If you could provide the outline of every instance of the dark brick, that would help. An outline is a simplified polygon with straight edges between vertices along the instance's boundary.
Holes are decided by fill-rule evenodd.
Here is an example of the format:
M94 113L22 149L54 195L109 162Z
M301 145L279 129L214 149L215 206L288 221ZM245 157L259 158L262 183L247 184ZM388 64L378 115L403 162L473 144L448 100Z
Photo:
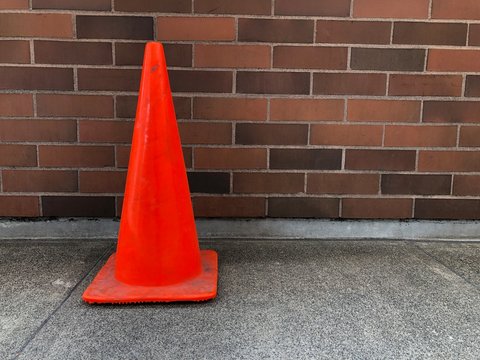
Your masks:
M480 76L476 75L467 75L466 78L465 96L472 97L480 97Z
M315 0L298 0L294 1L288 0L275 0L275 14L280 15L313 16L349 17L350 12L350 0L321 1Z
M397 22L394 27L393 42L395 44L446 45L459 46L466 45L467 37L467 24L451 23L432 23L410 22Z
M307 178L307 192L311 194L377 194L379 191L379 174L360 174L338 173L310 173Z
M274 197L268 199L268 216L273 217L296 218L339 218L339 199L329 198L311 198L289 197Z
M109 96L72 95L54 94L37 94L37 110L39 116L66 117L98 117L102 118L109 117L113 117L113 98Z
M43 216L55 216L88 217L115 217L115 197L100 196L96 197L92 196L41 196Z
M425 49L386 49L364 48L352 48L351 57L351 67L355 70L372 70L395 71L423 71L425 59Z
M10 40L0 40L0 63L30 63L30 49L28 41Z
M347 68L347 62L348 52L347 48L341 47L296 46L275 46L273 52L273 66L277 68L310 69L342 70Z
M116 65L136 65L141 66L143 62L145 43L122 43L115 43L115 49ZM191 67L192 63L192 45L188 44L163 44L166 60L168 66L174 66Z
M391 23L387 22L359 21L340 21L318 20L316 28L316 43L334 43L357 44L390 44ZM296 3L290 2L293 6Z
M313 94L338 95L385 95L386 91L386 74L359 74L337 73L315 73L313 79Z
M422 219L447 219L451 220L458 219L478 219L478 215L480 214L480 199L416 199L415 206L415 218Z
M237 92L242 93L267 94L309 94L310 88L310 77L308 73L288 72L237 72Z
M230 93L232 90L232 72L226 71L212 71L196 70L192 71L184 70L170 70L169 73L171 88L173 92L196 92L219 93Z
M128 91L138 91L140 84L141 71L136 69L90 69L78 69L78 86L79 90L83 90Z
M134 124L132 121L104 120L79 120L78 128L79 138L79 142L96 143L130 143L132 139L133 128Z
M480 121L480 103L476 101L424 101L423 118L423 122L446 123L476 123Z
M332 149L270 149L270 169L300 169L333 170L341 168L342 158L342 150Z
M195 0L194 13L207 14L234 14L257 15L270 15L271 11L271 0L232 0L228 1L220 0Z
M107 167L114 166L114 148L111 146L99 146L63 145L39 145L39 166L44 167L67 167L71 168L82 167Z
M238 40L241 41L267 42L296 43L312 43L314 35L313 32L314 26L314 22L310 20L278 19L239 19L238 24Z
M137 0L133 1L129 0L115 0L115 11L132 12L151 12L174 13L190 13L192 1L190 0Z
M126 171L80 171L79 175L80 189L80 193L119 193L123 194L125 189L126 177Z
M76 19L77 33L77 38L100 39L118 39L147 40L153 39L153 19L150 17L114 16L93 16L77 15Z
M84 0L80 1L76 0L32 0L32 9L45 9L68 10L105 11L111 11L111 0Z
M254 145L306 145L308 141L308 125L261 124L241 123L236 125L236 137L235 144Z
M53 68L25 67L0 67L0 89L7 90L73 90L73 69Z
M230 191L230 174L225 172L188 172L188 180L191 193L205 193L228 194Z
M480 176L476 175L454 175L453 193L454 195L467 196L480 196Z
M345 168L355 170L374 170L397 171L407 171L415 169L416 151L390 150L354 150L346 149L346 157Z
M70 64L93 65L105 65L112 64L112 45L109 43L84 42L78 41L34 41L35 63L52 64Z
M392 174L384 174L382 177L381 189L383 194L394 194L417 195L449 195L450 193L451 182L452 178L451 175L414 175Z

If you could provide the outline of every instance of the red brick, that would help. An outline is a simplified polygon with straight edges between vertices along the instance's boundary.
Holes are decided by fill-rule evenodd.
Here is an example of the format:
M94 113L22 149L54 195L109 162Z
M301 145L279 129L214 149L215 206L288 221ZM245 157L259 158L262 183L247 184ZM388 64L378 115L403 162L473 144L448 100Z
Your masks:
M62 145L39 145L39 166L44 167L66 167L70 168L81 167L103 167L114 166L114 148L111 146L80 146L72 145L68 146Z
M471 19L473 20L480 19L480 3L475 0L433 0L432 5L432 19Z
M33 100L32 95L28 94L0 94L0 116L10 117L25 116L33 116Z
M444 123L476 123L479 121L480 107L480 103L473 101L424 101L423 118L423 122Z
M10 13L0 14L0 36L9 37L29 37L68 38L73 38L72 23L72 16L68 14L47 14L25 13L20 14Z
M238 22L238 40L240 41L286 43L312 43L314 35L314 20L282 19L244 19L240 18Z
M391 74L389 82L389 95L400 96L461 96L463 80L461 76L453 75L418 75L396 74Z
M397 171L408 171L415 170L416 155L416 151L404 150L362 150L346 149L345 167L346 169L357 170L374 170Z
M308 73L298 72L265 72L242 71L237 72L236 89L237 93L266 94L309 94L310 90L310 77Z
M400 2L396 0L355 0L353 6L353 17L374 18L416 18L414 19L428 18L429 6L429 0L405 0Z
M80 1L76 0L32 0L32 9L44 9L67 10L73 10L96 11L111 11L111 0L84 0Z
M419 156L418 171L445 172L476 172L480 171L480 152L474 151L420 151Z
M355 146L382 146L383 126L358 125L316 124L311 126L311 133L310 142L312 145Z
M311 0L298 0L294 1L288 0L275 0L275 15L279 15L312 16L314 16L348 17L350 13L350 0L323 1Z
M79 189L81 193L123 193L125 189L126 175L126 171L79 171Z
M227 145L232 144L232 125L229 123L218 123L196 122L182 122L178 124L182 144L223 144Z
M264 124L242 123L236 124L235 137L235 144L252 145L307 145L308 141L308 126L305 124Z
M78 86L79 90L94 90L117 91L136 91L139 89L141 72L139 69L94 69L90 68L88 69L78 69Z
M0 120L0 141L14 142L17 141L26 141L30 142L34 141L59 142L66 142L75 141L77 138L77 128L75 120L43 120L17 119L15 120Z
M407 126L387 125L385 129L385 137L384 146L401 147L456 147L457 127L455 126Z
M304 174L296 173L233 173L233 193L255 193L262 194L279 193L283 194L290 193L292 194L297 193L302 193L304 188Z
M450 23L432 23L410 22L397 22L394 27L393 40L393 44L440 45L466 46L468 24Z
M209 40L230 41L235 39L235 22L234 18L206 17L159 17L157 20L157 36L159 40L167 40L171 41L176 40Z
M115 197L99 196L42 196L42 206L43 216L92 217L114 217L116 212L115 205Z
M113 117L113 98L109 96L72 95L48 94L37 94L37 110L39 116L64 117L94 117L105 118Z
M390 42L391 25L389 22L357 21L340 21L318 20L316 28L316 43L328 43L363 44L389 44Z
M480 126L462 126L460 130L460 135L459 144L460 146L469 147L480 147Z
M256 148L195 148L194 153L194 165L196 169L265 169L267 165L267 154L266 149Z
M351 121L396 122L418 122L420 119L420 111L421 105L419 101L387 100L358 100L352 99L348 101L348 106L347 119Z
M344 112L344 100L330 99L272 99L270 113L271 120L278 121L306 121L310 122L317 121L339 121L343 120Z
M444 49L429 49L428 53L427 70L430 71L465 72L480 72L480 51L476 50Z
M241 98L195 97L193 101L193 117L196 119L221 120L266 120L267 114L267 99L246 98L244 97Z
M132 139L133 129L134 123L131 121L120 121L116 120L110 121L103 120L99 121L87 120L79 121L79 138L80 142L93 143L130 143Z
M381 189L383 194L388 194L421 195L449 195L450 193L452 177L451 175L419 175L417 174L413 175L407 174L383 174L382 177Z
M70 171L38 170L5 170L2 172L3 192L74 192L78 190L78 175L76 171Z
M76 15L76 27L77 37L80 39L120 39L143 40L148 40L153 39L154 30L153 25L153 20L151 17L129 16L96 16Z
M39 200L37 196L0 196L0 216L17 217L35 217L40 216Z
M0 68L0 77L2 80L0 83L0 90L74 90L73 75L73 69L59 68L22 67L14 67L13 66Z
M122 145L117 145L116 147L115 145L115 150L116 166L120 168L127 168L128 166L131 147L130 146Z
M415 218L422 219L478 219L478 215L480 212L480 200L476 199L417 199L415 205Z
M195 0L194 12L204 14L234 14L257 15L270 15L271 11L271 0L232 0L228 1L220 0Z
M480 196L480 175L454 175L453 188L453 194L459 196Z
M0 53L0 63L30 63L30 47L28 41L12 40L0 40L0 49L3 49Z
M342 218L382 219L404 219L412 217L412 209L413 199L377 198L348 198L342 200Z
M265 217L265 198L259 197L235 197L203 196L201 197L193 197L192 202L195 216L198 217Z
M298 218L339 218L339 199L329 198L317 198L295 197L273 197L268 199L268 216L271 217Z
M115 0L115 10L125 12L152 12L175 13L190 13L192 8L192 0L164 0L160 1L156 0L138 0L134 1L126 0Z
M107 65L112 64L112 45L109 43L102 43L75 41L34 41L34 45L35 63L52 64L70 64L93 65Z
M193 148L189 147L183 147L182 149L184 160L185 166L187 169L193 167Z
M359 174L337 173L312 173L307 175L307 193L314 194L378 194L379 190L379 174Z
M37 166L37 153L35 145L20 145L0 144L0 166Z
M339 47L286 46L275 46L273 52L273 67L278 68L307 69L312 69L341 70L347 68L347 48Z
M313 76L313 94L334 95L375 95L380 96L386 94L386 74L368 74L346 73L315 73Z
M0 9L3 10L25 9L29 9L29 0L3 0L0 4Z
M270 68L270 46L258 45L224 45L198 44L195 47L195 67L226 68Z
M219 93L230 93L232 90L233 76L231 71L218 71L196 70L170 70L169 75L171 88L173 92L196 92Z

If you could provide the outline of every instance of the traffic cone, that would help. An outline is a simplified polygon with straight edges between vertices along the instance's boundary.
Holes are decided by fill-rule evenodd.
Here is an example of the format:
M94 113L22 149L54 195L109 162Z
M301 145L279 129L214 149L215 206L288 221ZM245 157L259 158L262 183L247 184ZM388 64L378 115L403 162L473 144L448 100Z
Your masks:
M169 302L176 301L200 301L215 298L217 289L217 255L215 251L199 249L187 178L169 83L163 48L160 43L150 42L146 46L125 193L117 248L117 252L110 257L83 295L83 300L89 303Z

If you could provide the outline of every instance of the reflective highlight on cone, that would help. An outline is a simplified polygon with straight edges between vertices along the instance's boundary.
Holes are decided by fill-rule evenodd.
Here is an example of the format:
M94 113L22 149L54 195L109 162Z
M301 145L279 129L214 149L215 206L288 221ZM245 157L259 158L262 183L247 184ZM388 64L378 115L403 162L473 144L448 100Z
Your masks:
M206 300L216 296L217 278L217 254L213 251L200 251L199 248L189 190L170 88L163 48L160 43L150 42L146 47L133 137L118 241L117 252L108 261L83 295L84 301L96 303L160 301L193 301Z

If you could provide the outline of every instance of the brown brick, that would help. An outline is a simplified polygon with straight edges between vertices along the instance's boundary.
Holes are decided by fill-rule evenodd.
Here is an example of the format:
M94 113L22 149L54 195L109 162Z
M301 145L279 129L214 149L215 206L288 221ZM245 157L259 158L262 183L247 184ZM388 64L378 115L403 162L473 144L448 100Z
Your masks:
M223 120L266 120L267 114L267 99L244 98L219 98L195 97L193 101L193 117L196 119Z
M159 40L166 40L170 41L177 40L206 40L230 41L235 39L235 22L234 18L208 17L159 17L157 20L157 36Z
M428 54L427 70L432 71L466 72L480 72L480 51L476 50L444 49L429 49Z
M226 172L190 172L186 175L188 175L189 188L192 193L203 193L224 194L228 194L230 191L230 174Z
M116 166L119 168L127 168L128 166L131 147L132 146L122 145L117 145L115 146L115 150Z
M75 141L77 138L77 128L75 120L43 120L17 119L15 120L0 120L0 141L14 142L17 141L27 141L66 142Z
M277 68L311 69L321 69L334 70L338 69L342 70L347 68L347 59L348 53L347 48L334 47L290 46L275 46L273 53L273 66Z
M238 40L240 41L294 43L312 43L314 35L314 22L310 20L282 19L238 19Z
M184 159L185 167L188 169L193 167L193 149L190 147L182 147L182 150Z
M3 0L0 4L0 10L5 10L24 9L28 9L29 7L29 0Z
M472 97L480 97L480 76L471 75L467 75L466 77L466 81L465 96Z
M401 147L455 147L456 145L457 130L456 126L406 126L387 125L385 129L385 137L384 146Z
M470 24L469 27L469 35L468 44L471 46L479 46L480 44L480 24Z
M313 94L336 95L375 95L380 96L386 94L386 80L387 78L385 74L368 74L346 73L315 73L313 79Z
M0 83L0 89L4 90L8 89L17 90L73 90L73 69L53 68L27 67L0 67L0 77L2 80Z
M207 197L204 196L200 197L194 197L192 200L195 217L265 217L265 198L257 197L225 197L213 196Z
M432 23L410 22L397 22L394 27L393 40L393 44L443 45L462 46L466 45L468 24L450 23Z
M30 49L28 41L12 40L0 40L0 47L1 50L0 55L0 63L30 63Z
M138 91L140 82L141 71L136 69L90 69L78 69L78 84L79 90L89 90L122 91Z
M480 171L480 152L474 151L420 151L419 155L418 170L420 171L443 172L476 172Z
M423 118L423 122L448 123L475 123L479 121L480 115L480 103L473 101L424 101Z
M190 13L192 8L192 1L188 0L164 0L160 1L156 0L138 0L134 1L126 0L115 0L115 11L130 12L152 12L175 13Z
M5 170L2 172L3 188L3 192L74 192L78 190L77 171L71 171L37 170Z
M432 5L432 18L449 19L471 19L473 20L480 19L480 3L475 0L433 0Z
M304 188L304 174L296 173L233 173L233 193L257 193L262 194L279 193L283 194L288 193L302 193Z
M308 142L308 126L305 124L264 124L240 123L236 125L235 135L236 133L235 144L252 145L306 145Z
M257 15L270 15L271 11L271 0L233 0L229 1L219 0L196 0L194 10L195 13L206 14L234 14Z
M311 194L377 194L379 191L379 174L356 174L334 173L325 173L317 174L313 173L307 175L307 192Z
M41 196L43 216L94 217L115 217L115 197L99 196Z
M28 94L0 94L0 116L33 116L33 100L32 95Z
M35 63L52 64L71 64L94 65L105 65L112 64L112 45L109 43L84 42L78 41L34 41Z
M330 99L271 99L271 112L270 114L271 120L280 121L342 121L344 114L344 100Z
M92 39L121 39L144 40L148 40L153 39L153 19L150 17L126 16L96 16L76 15L76 23L77 37L81 39L83 38Z
M351 68L355 70L372 70L395 71L423 71L425 59L425 49L392 49L360 48L352 48L351 53Z
M355 0L353 7L353 17L374 18L416 18L414 19L428 18L429 6L430 0L405 0L400 2L396 0Z
M310 144L317 145L332 145L337 146L341 145L350 146L382 146L383 126L358 125L316 124L311 126Z
M110 121L102 120L98 121L90 120L81 120L79 123L79 142L96 143L130 143L132 139L133 129L134 123L131 121L120 121L116 120Z
M480 147L480 127L476 126L462 126L460 130L460 135L459 144L460 146L469 147Z
M115 59L117 65L142 65L145 47L145 43L133 43L127 42L125 43L121 42L115 44ZM192 67L192 45L188 44L163 44L167 66L171 66Z
M195 67L228 68L270 68L270 46L262 45L224 45L198 44L195 47Z
M339 218L339 199L329 198L313 198L291 197L273 197L268 199L268 216L273 217L296 218Z
M232 144L232 127L231 123L218 123L196 122L183 122L178 124L182 144L225 144L227 145Z
M117 117L122 118L134 118L136 114L137 100L137 96L117 96L116 103L116 113ZM177 118L180 119L190 118L191 107L191 103L190 98L182 97L174 97L173 99Z
M37 97L37 110L39 116L74 117L113 117L113 100L111 96L70 95L38 94Z
M39 198L36 196L0 196L0 216L29 217L35 217L40 216L39 203Z
M377 100L366 100L360 99L358 100L352 99L348 101L348 107L347 118L351 121L361 121L396 122L418 122L420 118L420 113L421 105L419 101L413 101Z
M416 151L396 150L353 150L347 149L346 152L345 168L355 170L374 170L397 171L409 171L415 169Z
M267 165L267 154L266 149L256 148L195 148L194 153L194 160L195 168L200 169L264 169Z
M310 88L310 77L308 73L290 72L263 72L244 71L240 72L237 72L237 78L236 85L238 93L271 94L309 94Z
M349 198L342 200L342 218L380 219L404 219L412 217L412 199L377 198Z
M415 175L393 174L383 174L382 176L381 189L383 194L394 194L417 195L449 195L450 193L451 182L452 178L451 175Z
M316 43L334 43L357 44L389 44L390 42L391 25L389 22L359 21L340 21L318 20L316 28Z
M480 176L476 175L455 175L453 183L453 194L459 196L480 196Z
M32 9L47 9L66 10L105 11L111 11L111 0L84 0L80 1L76 0L32 0Z
M295 1L285 0L275 0L275 15L281 15L310 16L348 17L350 13L350 0L323 1L311 0L299 0Z
M422 219L478 219L478 215L480 212L480 200L476 199L417 199L415 205L415 218Z
M9 13L0 14L0 36L19 37L37 37L66 38L73 38L72 23L72 16L68 14L47 14L25 13L21 14Z
M232 73L229 71L217 71L195 70L191 71L185 70L171 70L169 73L171 88L173 92L197 92L220 93L230 93L232 90Z
M191 98L187 97L173 97L174 106L177 119L190 119L191 117Z
M123 193L125 189L125 185L127 172L125 171L79 171L79 188L81 193Z
M0 144L0 166L37 166L37 154L35 145L20 145Z
M101 167L114 166L114 148L111 146L82 146L72 145L68 146L62 145L39 145L39 165L43 167L67 167L71 168L80 167Z
M451 75L418 75L396 74L391 74L389 82L389 95L400 96L461 96L463 80L461 76Z
M270 149L270 169L289 169L310 170L308 169L317 170L337 170L341 168L342 158L342 150L338 149Z

